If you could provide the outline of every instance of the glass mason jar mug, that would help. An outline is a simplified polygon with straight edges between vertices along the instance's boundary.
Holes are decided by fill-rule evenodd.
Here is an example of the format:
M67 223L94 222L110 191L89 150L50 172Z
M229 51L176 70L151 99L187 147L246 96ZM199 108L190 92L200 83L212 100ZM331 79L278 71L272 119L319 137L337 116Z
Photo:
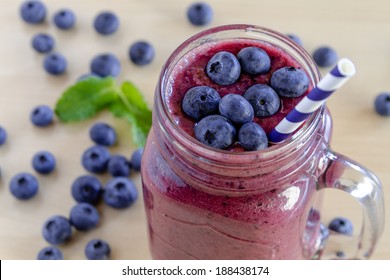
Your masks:
M311 58L305 51L283 35L271 30L255 26L241 25L232 25L213 28L193 36L176 49L165 64L156 88L153 115L153 124L144 151L142 166L143 193L147 217L150 248L154 259L321 259L327 238L327 231L320 222L321 206L317 203L323 189L330 188L342 190L356 199L363 209L363 224L359 236L355 236L357 247L344 252L348 258L364 259L370 256L383 229L384 217L383 196L379 180L365 168L329 148L332 126L331 117L325 105L316 111L294 135L282 143L260 151L240 151L236 152L214 149L202 144L182 129L178 120L173 117L167 103L172 102L172 85L175 75L188 60L196 58L197 52L205 46L232 39L257 40L269 44L298 62L307 73L313 85L317 84L320 78L319 72Z

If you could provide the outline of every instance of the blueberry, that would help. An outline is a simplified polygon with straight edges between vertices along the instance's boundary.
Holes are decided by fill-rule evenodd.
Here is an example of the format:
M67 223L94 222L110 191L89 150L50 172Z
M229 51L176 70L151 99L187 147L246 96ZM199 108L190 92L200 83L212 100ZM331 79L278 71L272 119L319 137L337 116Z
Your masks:
M36 107L35 107L30 114L30 119L32 123L36 126L40 127L44 127L49 125L52 123L54 115L53 110L49 107L45 105L40 105Z
M95 173L102 173L106 171L108 162L110 158L110 154L107 148L103 146L97 145L96 145L89 148L83 153L82 158L82 164L84 168L88 171Z
M47 72L48 73L52 75L59 75L63 74L66 70L67 66L67 61L65 57L62 54L58 53L50 53L52 54L47 54L44 59L44 67Z
M252 86L247 90L243 96L253 107L255 116L260 117L270 116L274 114L279 110L280 106L280 99L276 92L272 88L265 84L257 84Z
M48 246L40 250L37 256L37 260L64 260L62 252L58 247L52 246Z
M141 165L143 153L144 149L142 148L137 148L132 154L130 160L130 164L133 170L134 169L136 171L140 171L141 169Z
M212 21L213 17L213 11L212 7L208 4L203 2L198 2L191 4L187 10L187 17L191 24L198 26L203 26L208 24Z
M262 128L261 127L261 126L254 122L250 122L242 125L238 133L238 140L242 147L246 150L251 151L260 150L264 149L268 147L268 139L266 134Z
M76 18L76 17L73 11L69 9L62 9L55 14L53 20L56 26L61 29L65 30L70 29L74 26Z
M47 151L41 151L37 153L33 157L32 161L32 165L35 171L41 174L48 174L52 172L54 170L56 163L55 156L54 158L53 154Z
M211 115L204 118L197 123L194 128L195 138L204 144L208 145L215 148L224 149L232 145L235 141L236 134L236 130L232 123L226 118L220 115Z
M14 196L18 199L23 200L27 200L35 196L38 191L39 185L38 181L35 176L29 173L24 172L16 174L12 179L11 179L9 187L12 194Z
M117 141L117 135L115 130L109 125L105 123L99 122L93 125L90 129L89 133L91 140L95 142L96 144L106 146L113 146Z
M336 64L338 57L337 52L332 48L327 46L323 46L318 48L314 51L312 56L317 65L321 67L328 67L333 65Z
M84 74L80 76L77 80L78 81L80 81L88 79L92 77L95 78L100 79L101 77L93 73L86 73L88 74Z
M129 57L131 61L135 64L140 66L150 64L153 59L155 55L155 51L152 45L149 43L145 41L139 41L134 43L130 46L129 53Z
M242 96L238 94L226 94L221 100L219 104L219 111L221 115L229 119L233 123L238 125L252 121L254 117L254 110L251 104Z
M7 138L7 133L5 129L4 128L0 126L0 146L4 144L6 142Z
M95 205L100 199L102 192L103 192L102 185L98 178L92 175L84 175L78 177L72 184L71 188L71 192L74 199L78 202L86 202Z
M71 225L68 219L60 215L56 215L52 216L44 222L44 224L42 228L42 234L45 240L51 244L56 245L62 244L69 240L71 238L72 232Z
M34 36L32 40L32 46L37 52L42 53L47 53L51 51L54 47L55 46L55 42L52 36L48 34L40 33Z
M119 27L119 19L114 13L110 12L102 12L96 16L94 23L94 27L97 32L102 35L109 35L115 32L116 32Z
M303 46L303 43L300 37L295 34L291 33L287 34L286 34L290 39L300 46Z
M101 54L94 57L91 63L90 68L91 72L96 75L101 77L105 77L110 76L116 77L120 74L121 70L121 67L120 62L114 54L106 53L105 54Z
M218 92L212 88L207 86L196 86L189 89L186 93L183 99L182 104L182 108L185 113L192 118L197 121L208 115L218 113L218 108L221 98Z
M138 197L138 193L133 181L126 177L115 177L107 182L104 190L103 199L106 204L114 208L126 208L132 205L136 201Z
M386 92L382 93L380 93L375 99L374 105L377 113L382 116L390 116L390 93ZM0 143L1 145L1 141L0 139Z
M328 227L329 229L339 233L342 234L348 235L352 235L353 231L353 226L352 222L348 219L343 217L336 217L338 218L334 218L329 224Z
M130 164L126 158L127 157L125 157L121 155L112 155L108 163L108 171L112 176L117 177L128 177L130 174Z
M245 72L251 75L256 75L264 73L268 71L270 67L271 62L270 58L266 52L262 49L255 47L247 47L240 50L237 55L238 60L241 65L241 69Z
M241 67L239 62L237 58L231 52L222 51L217 53L209 60L207 64L206 69L207 74L211 80L220 85L230 85L236 82L241 74Z
M98 210L92 205L88 203L83 202L73 206L70 212L70 222L77 230L86 231L95 228L98 224L100 220L100 216Z
M280 96L287 97L298 97L304 94L307 90L310 82L309 79L304 71L294 67L284 67L277 70L272 74L271 79L271 86Z
M108 259L111 252L110 246L109 245L106 241L99 239L94 239L90 241L86 244L85 250L85 254L88 260L104 260Z
M44 4L40 1L36 1L32 0L33 1L27 1L23 3L20 9L20 13L23 20L28 23L31 24L36 24L44 22L46 15L46 8Z

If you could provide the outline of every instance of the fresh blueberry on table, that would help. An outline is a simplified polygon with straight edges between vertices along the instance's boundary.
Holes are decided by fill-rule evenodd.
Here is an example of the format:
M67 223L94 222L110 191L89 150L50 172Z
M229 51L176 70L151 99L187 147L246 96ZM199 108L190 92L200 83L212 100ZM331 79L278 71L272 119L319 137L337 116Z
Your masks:
M88 171L94 173L102 173L106 171L108 162L110 158L110 154L107 148L103 146L97 145L96 145L89 148L82 154L82 158L81 161L84 168Z
M103 192L102 184L98 178L92 175L82 175L75 179L72 184L71 189L72 197L78 202L85 202L93 205L97 204L100 199Z
M185 113L190 117L197 121L208 115L218 113L218 108L221 98L218 92L212 88L207 86L196 86L189 89L186 93L182 101L182 108Z
M103 199L106 204L114 208L118 208L118 209L130 207L138 198L138 193L136 188L132 180L126 177L115 177L106 183L103 195Z
M62 54L58 53L50 53L52 54L47 54L44 59L44 68L48 74L55 75L55 76L63 74L66 70L67 66L67 61L65 57Z
M117 135L115 130L111 126L106 123L98 122L93 125L90 129L89 133L91 140L95 142L96 144L106 146L113 146L117 141Z
M66 30L70 29L75 25L76 17L73 11L69 9L62 9L55 13L53 20L55 25L60 29Z
M328 46L323 46L318 48L314 51L312 56L317 65L321 67L328 67L333 65L337 63L338 56L337 52L332 48Z
M256 75L264 73L268 71L270 67L271 62L270 58L267 53L263 50L259 48L255 47L247 47L240 50L237 55L238 60L241 65L241 69L245 72L251 75Z
M46 8L44 4L40 1L36 1L32 0L33 1L27 1L22 4L20 8L20 14L23 20L28 23L31 24L38 24L44 22L46 15Z
M390 116L390 93L386 92L382 93L380 93L375 99L374 106L377 113L382 116Z
M54 215L47 219L44 223L44 224L42 228L42 234L45 240L51 244L54 245L59 245L64 243L70 239L72 234L72 230L70 222L68 219L60 215Z
M212 7L208 4L204 2L197 2L190 5L187 10L187 17L191 24L198 26L204 26L208 24L212 21L213 17L213 11Z
M245 150L250 151L260 150L264 149L268 147L268 139L266 134L262 128L261 127L261 126L254 122L250 122L242 125L239 130L238 135L238 140L241 145Z
M137 65L142 66L151 63L154 58L155 54L155 50L153 46L148 42L144 41L137 41L130 46L129 51L129 57L132 62Z
M94 27L97 32L102 35L109 35L115 32L116 32L119 27L120 21L119 23L119 19L114 13L106 11L108 12L102 12L96 16L96 17L94 21Z
M206 117L201 120L195 125L194 130L195 138L202 143L215 148L224 149L228 147L234 143L236 135L236 130L233 124L226 118L220 115L211 115Z
M261 117L270 116L274 114L279 110L280 106L280 99L276 92L272 88L265 84L257 84L252 86L247 90L243 96L252 106L254 110L255 117Z
M339 233L342 234L348 235L352 235L353 231L353 226L352 222L348 219L343 217L338 217L331 220L331 221L328 226L329 229Z
M1 126L0 127L0 146L4 144L6 142L7 138L7 133L5 129Z
M111 251L109 244L105 241L101 239L94 239L90 241L86 244L85 250L85 254L88 260L105 260L109 258Z
M61 250L57 247L53 246L47 246L40 250L37 256L37 260L63 260L63 254Z
M125 157L121 155L112 155L108 163L108 167L107 168L109 173L114 177L128 177L130 174L131 169L130 168L130 164L126 157Z
M54 169L56 165L56 160L53 154L48 151L38 151L33 157L32 161L32 165L35 171L41 174L47 174L51 173Z
M235 55L229 52L222 51L215 54L208 62L206 67L206 71L209 78L216 83L220 85L231 85L237 81L241 73L241 67L239 62Z
M221 115L229 119L233 123L238 125L253 121L254 115L254 110L252 106L244 97L239 94L226 94L221 100L219 104L219 111Z
M32 123L36 126L40 127L44 127L49 125L52 123L54 115L53 111L49 106L45 105L39 105L34 108L30 114L30 119Z
M137 148L132 154L130 158L130 164L133 170L134 169L136 171L140 171L141 169L141 165L143 153L144 149L142 148Z
M29 173L25 172L21 172L12 177L9 187L10 187L11 194L18 199L23 200L27 200L33 197L37 194L39 186L39 185L38 181L35 176Z
M91 78L91 77L96 78L101 78L101 77L93 73L85 73L87 74L82 74L77 80L78 82L84 80Z
M301 38L297 35L293 33L289 33L287 34L286 34L290 39L300 46L303 46L303 42Z
M104 77L111 76L116 77L120 74L121 70L121 66L120 62L117 57L113 54L109 53L103 53L105 54L100 54L94 57L90 65L90 69L92 73L96 74L97 76Z
M302 95L306 92L308 88L310 83L309 79L304 71L294 67L284 67L277 70L272 74L271 79L271 86L280 96L287 97L298 97Z
M77 204L73 206L70 212L70 223L78 230L85 231L90 230L96 227L98 224L100 220L100 216L98 210L92 205L88 203L83 202Z
M51 51L54 47L55 46L55 42L52 36L48 34L43 33L39 33L34 36L32 40L32 46L37 52L42 53L47 53Z

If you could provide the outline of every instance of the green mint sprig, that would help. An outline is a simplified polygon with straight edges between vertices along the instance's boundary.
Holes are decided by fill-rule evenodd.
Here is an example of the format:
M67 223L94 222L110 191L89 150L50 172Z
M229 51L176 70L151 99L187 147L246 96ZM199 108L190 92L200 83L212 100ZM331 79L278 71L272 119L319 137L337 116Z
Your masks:
M142 93L130 82L126 81L119 87L116 83L115 79L111 77L102 78L90 77L80 81L65 90L60 98L57 102L55 108L55 112L58 118L63 122L75 122L85 120L94 116L103 109L107 109L112 112L115 117L123 118L129 122L131 126L132 138L135 144L140 147L144 146L148 134L152 124L152 113L144 99Z

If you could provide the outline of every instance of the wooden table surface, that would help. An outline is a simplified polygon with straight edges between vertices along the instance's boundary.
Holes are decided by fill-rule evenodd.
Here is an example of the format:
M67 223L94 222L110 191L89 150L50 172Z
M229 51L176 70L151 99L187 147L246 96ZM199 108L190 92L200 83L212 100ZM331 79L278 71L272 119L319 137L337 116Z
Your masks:
M92 144L87 131L95 121L106 121L118 130L119 144L110 151L129 156L135 148L131 141L128 124L105 113L99 114L96 118L75 124L62 124L57 120L48 128L38 129L29 122L29 114L33 107L39 104L53 106L63 91L81 75L89 71L89 64L93 56L102 52L111 52L117 55L123 64L119 80L131 80L142 90L149 105L153 105L154 88L161 68L170 53L184 40L205 28L191 26L186 19L186 10L192 0L118 0L114 1L80 0L45 0L49 16L46 24L34 26L24 23L19 16L20 0L1 0L0 21L0 125L6 128L9 137L7 143L0 147L0 163L2 174L0 181L0 259L35 259L39 250L47 245L41 235L42 224L50 215L59 214L67 216L74 202L70 194L70 185L76 177L85 173L80 163L80 154ZM379 117L374 111L373 102L378 93L390 90L390 3L386 0L357 1L349 0L337 0L317 1L301 0L291 1L208 0L214 10L214 18L209 27L233 23L246 23L264 26L286 33L298 33L309 52L322 45L329 45L336 49L340 56L346 56L353 60L357 67L357 75L327 101L334 120L333 148L359 162L374 172L382 181L386 205L390 204L390 118ZM91 238L101 238L108 241L112 248L112 259L149 259L145 219L142 196L136 204L126 210L115 210L103 205L99 206L102 218L98 228L86 233L76 232L68 244L61 246L66 259L85 259L84 246ZM45 73L42 66L43 56L34 52L30 45L32 36L39 32L47 32L53 35L57 43L55 50L64 54L68 61L67 74L55 78ZM9 182L12 176L22 171L35 173L40 183L39 193L30 201L19 201L9 193ZM131 43L141 39L149 40L156 48L156 57L150 65L136 68L128 59L127 52ZM114 35L105 37L99 35L92 29L92 22L96 14L103 10L113 10L121 19L120 29ZM326 198L328 216L348 213L359 220L361 212L352 199L330 193ZM32 155L40 150L50 150L57 157L57 170L48 176L37 175L32 169L31 162ZM73 9L77 16L76 28L70 31L59 31L52 23L52 14L62 7ZM390 219L388 215L384 232L373 255L372 259L390 259ZM141 191L141 176L134 173L131 177Z

